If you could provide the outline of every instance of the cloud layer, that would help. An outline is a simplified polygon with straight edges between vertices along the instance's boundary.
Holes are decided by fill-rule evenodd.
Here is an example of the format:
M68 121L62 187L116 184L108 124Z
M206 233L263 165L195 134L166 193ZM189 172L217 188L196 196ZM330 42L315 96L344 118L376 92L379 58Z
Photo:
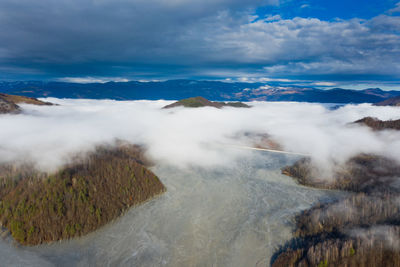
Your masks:
M361 152L383 154L396 159L400 159L400 133L392 131L375 133L364 127L347 124L366 116L374 116L384 120L400 118L400 109L392 107L376 107L369 105L349 105L332 111L319 104L254 102L251 109L222 108L203 108L193 109L177 108L169 110L161 109L169 101L131 101L123 102L107 100L72 100L46 99L60 104L60 106L41 106L23 105L25 113L18 115L0 115L0 158L2 162L18 159L34 160L42 168L52 170L68 160L74 153L92 150L97 144L112 143L116 138L147 146L150 157L157 161L161 161L181 167L192 165L209 166L232 164L232 160L247 152L230 145L252 145L252 140L244 138L245 133L269 134L272 138L281 144L285 150L309 155L322 166L329 165L332 161L341 162ZM232 150L226 154L226 149Z
M119 0L50 1L17 1L5 0L0 2L0 69L4 74L13 75L21 74L41 77L77 77L94 76L138 78L181 77L232 77L249 76L268 77L303 76L336 79L398 79L400 75L400 65L397 60L400 56L400 18L396 8L368 20L357 19L325 21L317 18L282 18L278 15L267 17L255 15L254 11L258 6L279 5L279 0L228 1L166 0L137 1Z

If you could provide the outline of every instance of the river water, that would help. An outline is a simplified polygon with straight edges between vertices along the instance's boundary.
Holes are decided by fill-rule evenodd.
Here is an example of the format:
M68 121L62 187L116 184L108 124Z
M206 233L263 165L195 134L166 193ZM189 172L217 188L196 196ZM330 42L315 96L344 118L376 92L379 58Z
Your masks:
M152 168L169 190L163 195L140 206L131 209L120 218L97 231L82 238L34 247L16 247L11 240L0 240L0 261L2 266L268 266L272 255L281 244L290 239L294 224L294 216L317 201L333 199L338 192L322 191L298 186L292 179L280 174L280 168L295 161L300 157L256 151L245 152L229 167L206 168L197 166L183 168L161 163ZM230 153L230 149L226 149L226 153Z

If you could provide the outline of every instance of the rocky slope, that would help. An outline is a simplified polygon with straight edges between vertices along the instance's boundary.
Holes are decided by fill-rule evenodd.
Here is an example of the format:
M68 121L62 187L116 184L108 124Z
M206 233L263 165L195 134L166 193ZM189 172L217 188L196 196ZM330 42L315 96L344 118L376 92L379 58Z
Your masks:
M203 97L197 96L199 97L194 97L180 100L172 104L162 107L165 109L177 107L183 106L182 107L196 108L199 107L204 107L208 106L211 107L220 108L219 109L227 106L243 108L249 108L250 106L240 102L227 102L229 103L221 102L213 102L208 100Z
M392 97L385 100L377 103L373 105L380 106L400 106L400 96L395 96L397 97Z
M53 105L52 103L46 102L41 101L35 98L27 97L23 96L11 95L0 93L0 114L13 113L18 113L21 111L19 106L17 105L21 103L22 103L38 105Z
M18 105L14 104L14 103L0 97L0 114L15 113L19 113L20 111L20 109Z
M37 171L30 164L4 164L0 166L0 221L3 227L7 228L15 240L24 245L35 245L84 235L95 230L121 215L126 210L130 207L141 203L164 192L165 188L158 178L144 166L145 162L141 149L137 146L125 144L120 144L116 147L101 146L85 157L79 155L70 163L66 165L58 171L50 174Z
M49 102L45 102L32 97L29 97L17 95L12 95L0 93L0 98L3 99L4 99L15 104L22 104L20 103L39 105L53 105L53 104Z
M351 192L344 197L333 202L319 204L297 216L296 223L295 238L282 247L277 252L271 261L272 266L400 266L400 183L400 165L394 161L377 155L360 155L351 159L342 166L336 166L331 179L320 179L321 174L309 159L304 159L289 167L283 168L283 173L292 176L301 184L308 186L321 188L346 190Z

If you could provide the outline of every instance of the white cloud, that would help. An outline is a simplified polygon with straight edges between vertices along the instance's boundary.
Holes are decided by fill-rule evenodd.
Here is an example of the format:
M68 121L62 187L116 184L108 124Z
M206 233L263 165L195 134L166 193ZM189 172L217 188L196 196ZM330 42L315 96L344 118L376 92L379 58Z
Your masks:
M130 80L129 79L117 77L112 77L114 78L108 77L64 77L66 78L61 78L57 79L58 81L76 83L83 83L81 84L90 83L105 83L113 81L114 82L127 82Z
M326 82L320 81L322 82L316 82L312 83L312 85L321 86L337 86L337 83L331 82Z
M272 16L268 16L268 17L263 20L269 22L272 21L278 21L282 19L280 15L276 15Z
M277 78L259 77L255 77L249 76L247 77L241 77L236 79L234 78L230 78L230 81L235 80L243 82L250 82L254 83L259 82L283 82L287 83L291 82L295 82L298 80L285 79L281 78Z
M283 19L271 22L259 20L253 23L242 24L220 32L216 29L214 41L208 45L216 50L220 61L229 61L232 56L242 63L253 63L264 64L264 69L267 73L284 75L309 74L389 74L396 75L400 74L400 66L396 58L400 57L400 33L399 29L400 17L380 16L367 21L354 19L347 21L341 20L329 22L313 18L305 18ZM229 50L229 54L222 53L225 50Z
M226 108L222 109L208 108L191 109L179 108L167 110L160 108L171 101L131 101L125 102L106 100L72 100L46 99L60 104L60 106L41 106L23 105L25 113L18 115L0 115L0 161L17 159L32 158L43 168L53 168L65 162L71 154L80 151L88 151L98 144L106 142L111 143L116 138L124 139L134 143L147 145L150 156L157 161L163 161L180 166L196 165L207 166L232 164L232 160L246 152L234 149L228 155L223 149L229 148L228 144L250 145L249 139L233 138L244 132L268 133L288 151L310 154L316 162L326 166L333 160L341 162L360 152L382 153L396 159L400 159L400 132L375 133L364 127L346 125L365 116L372 116L387 120L400 118L400 109L392 107L376 107L369 105L349 105L337 110L331 111L318 104L252 102L253 108L247 109Z
M400 2L398 2L394 8L389 10L388 12L389 14L400 13Z
M400 55L400 16L381 15L368 20L359 19L327 21L314 18L300 18L284 19L278 15L267 17L255 17L254 8L260 4L277 4L279 1L226 1L167 1L163 0L141 1L110 0L98 1L55 1L46 0L41 2L5 0L0 3L0 40L0 59L10 72L16 67L31 69L38 68L44 72L67 72L66 77L100 77L104 76L153 78L160 74L204 77L208 74L221 77L244 77L243 73L260 77L294 75L369 75L400 76L400 64L397 59Z

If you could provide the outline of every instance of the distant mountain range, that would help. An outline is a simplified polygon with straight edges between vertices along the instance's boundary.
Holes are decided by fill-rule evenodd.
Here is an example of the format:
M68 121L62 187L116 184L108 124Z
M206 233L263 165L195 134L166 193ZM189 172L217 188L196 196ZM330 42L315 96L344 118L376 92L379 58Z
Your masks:
M98 99L133 100L143 99L154 100L160 99L175 100L197 96L201 96L211 100L220 101L250 101L254 100L279 101L315 102L326 103L375 103L383 101L389 98L400 96L400 91L384 91L378 88L371 88L363 90L352 90L337 88L325 90L308 87L286 86L278 85L267 85L264 83L241 83L243 82L230 83L215 81L173 80L159 82L141 82L137 81L123 82L93 83L85 84L61 82L48 82L34 81L12 82L0 82L0 92L11 94L33 97L81 98Z
M400 106L400 96L396 96L396 97L389 98L381 102L376 103L375 105L380 106Z

